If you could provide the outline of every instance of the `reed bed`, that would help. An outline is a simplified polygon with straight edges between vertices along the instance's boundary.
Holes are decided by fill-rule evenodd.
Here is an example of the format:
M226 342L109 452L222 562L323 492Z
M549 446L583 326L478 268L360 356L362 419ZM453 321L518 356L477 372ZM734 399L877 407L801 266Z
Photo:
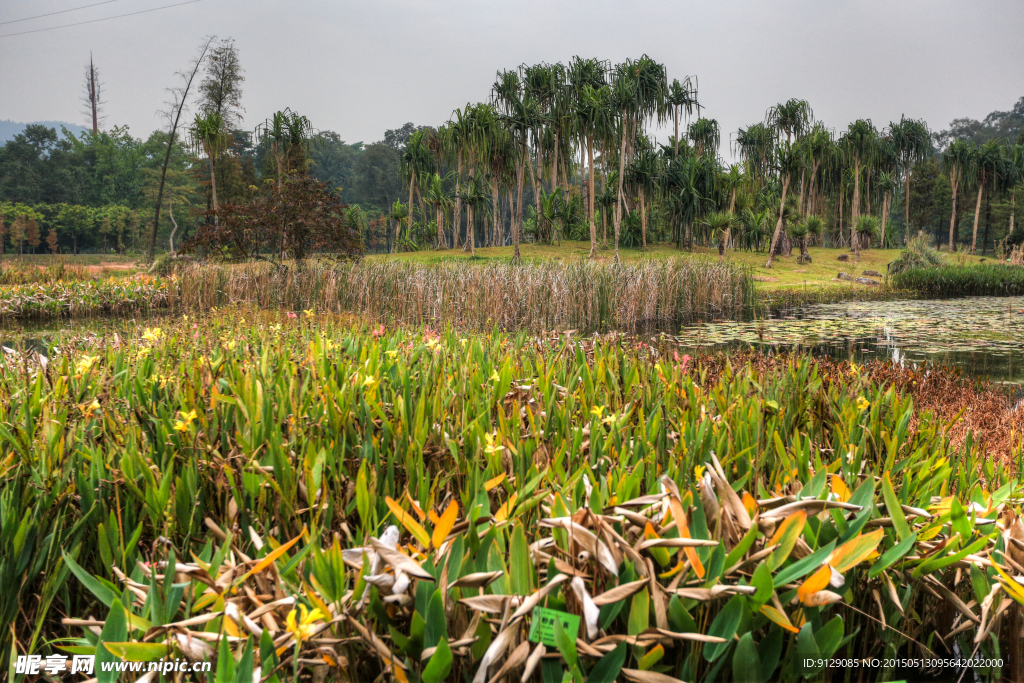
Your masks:
M1024 295L1024 267L1011 265L993 264L978 264L976 265L948 265L924 268L912 268L889 277L889 283L895 288L916 290L922 296L928 298L940 298L970 296L1017 296Z
M0 603L0 661L61 646L103 661L180 657L217 662L208 681L491 681L495 680L689 682L821 680L831 673L821 660L879 658L880 665L848 666L864 682L916 676L929 658L974 658L967 679L993 682L1024 673L1019 634L1024 594L1024 525L1017 516L1024 492L1017 476L1024 452L997 464L970 437L956 447L947 436L952 423L915 408L913 400L859 367L819 365L805 357L736 366L717 358L711 365L620 336L596 340L346 327L310 311L299 315L202 315L57 349L0 363ZM530 639L541 607L556 612L551 630ZM920 663L893 667L897 657Z
M564 329L591 330L611 329L634 331L654 326L676 325L687 320L736 316L753 305L757 295L748 272L735 264L688 258L646 261L638 265L602 265L585 262L566 264L554 262L524 265L494 264L471 266L456 264L425 265L391 261L371 261L347 265L309 264L304 268L280 268L264 264L237 266L194 266L182 272L176 304L185 309L219 307L230 304L251 304L266 309L307 310L361 314L371 320L391 324L451 326L469 329L538 330Z

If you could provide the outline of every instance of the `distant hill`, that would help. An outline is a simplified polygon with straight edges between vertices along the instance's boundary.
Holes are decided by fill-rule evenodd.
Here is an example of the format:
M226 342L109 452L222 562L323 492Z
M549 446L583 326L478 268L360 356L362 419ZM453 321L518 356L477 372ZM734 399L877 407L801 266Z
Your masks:
M5 144L8 140L12 139L18 134L22 132L28 123L9 121L11 120L0 120L0 144ZM70 131L77 134L87 131L88 129L80 125L59 121L36 121L30 123L43 125L55 129L60 134L62 125Z

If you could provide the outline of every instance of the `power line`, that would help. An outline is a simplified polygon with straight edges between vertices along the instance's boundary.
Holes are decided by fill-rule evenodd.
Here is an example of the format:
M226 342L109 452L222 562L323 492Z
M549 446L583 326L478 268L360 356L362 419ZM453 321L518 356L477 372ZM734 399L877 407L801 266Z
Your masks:
M0 22L0 25L3 25L22 22L45 17L66 13L115 2L118 0L104 0L103 2L99 2L92 4L74 8L38 15L26 18Z
M8 34L0 34L0 38L22 35L65 28L104 21L114 19L156 11L199 2L201 0L188 0L188 1L145 10L122 14L104 18L39 29Z

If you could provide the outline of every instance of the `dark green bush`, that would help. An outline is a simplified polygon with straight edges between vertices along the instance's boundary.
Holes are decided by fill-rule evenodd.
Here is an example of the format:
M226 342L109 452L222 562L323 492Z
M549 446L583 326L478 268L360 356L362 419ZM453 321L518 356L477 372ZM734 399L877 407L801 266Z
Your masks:
M907 289L916 291L923 296L936 298L962 296L1015 296L1024 295L1024 268L1017 266L982 264L974 265L912 268L889 276L889 284L898 289Z

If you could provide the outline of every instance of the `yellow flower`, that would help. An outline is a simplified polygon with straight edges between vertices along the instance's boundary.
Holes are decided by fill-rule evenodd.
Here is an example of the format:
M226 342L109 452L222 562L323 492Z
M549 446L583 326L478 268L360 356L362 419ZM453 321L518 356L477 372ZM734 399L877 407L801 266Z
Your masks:
M869 408L871 404L862 396L857 398L857 405L859 410L863 411Z
M490 377L490 381L496 381L494 382L500 381L500 377L496 370L492 370L491 376Z
M227 342L226 346L227 346L228 350L232 350L236 347L236 342L233 340Z
M503 451L503 446L495 442L496 433L494 434L489 433L485 435L485 440L486 442L485 451L489 456Z
M704 473L707 467L703 465L697 465L694 469L694 476L697 481L702 481Z
M312 309L307 309L303 311L303 312L307 318L312 317L314 316L315 310L311 308Z
M183 319L186 323L188 320L188 315L183 315Z
M398 351L396 350L389 350L385 352L387 353L386 354L389 359L393 359L398 356Z
M297 612L293 609L288 615L286 619L286 630L294 635L297 642L301 644L305 640L307 640L315 634L315 622L324 618L325 616L320 610L315 608L310 613L305 606L300 604L301 616L297 621Z
M100 405L97 399L94 399L91 404L87 407L83 404L78 407L83 410L84 416L88 419L92 417L94 413L100 409Z
M615 422L617 418L616 414L612 413L602 419L602 424L609 425Z
M375 379L371 376L367 376L362 383L363 388L369 388L375 386Z
M186 413L181 414L183 420L176 420L173 429L180 432L188 431L188 428L191 422L195 420L197 416L196 411L193 409Z
M155 328L147 328L144 330L143 337L145 340L153 342L157 341L162 335L161 328L157 327Z
M603 413L606 407L602 405L600 406L594 406L589 412L596 417L600 417Z
M151 350L149 347L143 347L138 350L138 356L140 360L146 357L150 354Z
M99 356L89 356L87 355L80 359L76 365L76 370L78 374L85 374L97 360Z
M859 368L856 364L856 363L851 361L850 368L850 373L852 376L856 376L859 372Z

